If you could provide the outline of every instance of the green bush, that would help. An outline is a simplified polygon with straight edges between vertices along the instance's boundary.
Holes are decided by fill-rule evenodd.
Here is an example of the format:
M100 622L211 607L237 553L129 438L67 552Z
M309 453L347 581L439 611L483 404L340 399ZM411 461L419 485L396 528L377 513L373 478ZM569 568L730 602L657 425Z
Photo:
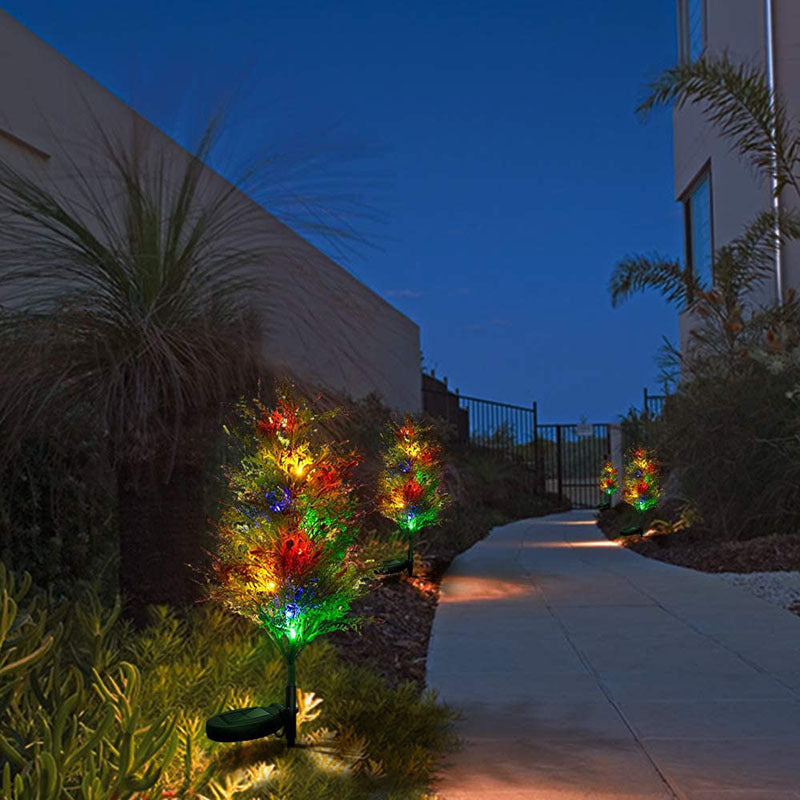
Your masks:
M19 443L12 457L0 464L0 559L34 575L38 585L67 594L78 583L106 571L117 554L114 505L114 480L102 457L103 443L87 425L78 433L68 419L57 432L42 431L29 436Z
M12 800L150 800L156 798L263 798L267 800L316 798L423 797L438 758L453 741L447 727L453 715L429 694L421 696L411 683L391 690L383 679L364 669L342 665L331 646L321 642L309 646L298 663L299 701L299 741L302 746L288 751L277 738L223 746L204 737L205 718L227 707L271 702L283 698L283 662L260 633L246 622L211 606L197 607L179 615L164 608L154 608L152 624L139 633L119 619L119 605L106 609L91 592L78 602L49 605L41 592L31 596L29 577L18 582L0 566L0 796Z
M797 379L796 370L776 371L752 358L741 359L737 370L707 370L682 383L676 393L669 397L657 427L658 452L667 467L678 470L683 495L703 518L703 526L711 536L727 539L741 539L770 534L796 531L800 525L800 445L797 404L790 396Z

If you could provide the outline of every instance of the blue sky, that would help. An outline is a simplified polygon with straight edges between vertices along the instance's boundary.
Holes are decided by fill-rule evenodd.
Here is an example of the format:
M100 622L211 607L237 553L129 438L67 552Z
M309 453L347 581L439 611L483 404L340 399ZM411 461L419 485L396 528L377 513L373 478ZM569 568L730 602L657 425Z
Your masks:
M356 221L357 228L376 243L338 261L420 325L424 362L465 394L525 405L537 399L542 422L607 421L640 402L642 386L657 389L654 357L663 335L677 338L677 316L658 296L643 296L612 310L606 286L616 260L631 252L681 254L681 213L672 196L671 116L662 112L644 124L633 114L646 82L675 59L675 15L673 2L573 0L569 2L437 2L302 2L175 0L163 4L147 0L132 5L84 0L55 4L50 0L3 0L4 9L156 123L178 136L217 103L232 100L229 117L236 152L257 152L266 144L280 148L300 137L309 149L320 153L342 192L354 190L379 212L380 221ZM362 154L358 162L343 162L343 146Z

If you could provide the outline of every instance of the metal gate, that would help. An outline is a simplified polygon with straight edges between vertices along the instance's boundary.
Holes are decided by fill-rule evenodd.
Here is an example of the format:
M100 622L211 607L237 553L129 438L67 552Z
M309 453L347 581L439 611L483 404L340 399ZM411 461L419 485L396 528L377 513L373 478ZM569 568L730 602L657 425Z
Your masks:
M595 507L603 500L598 487L598 478L604 462L612 454L611 425L607 423L581 424L539 424L536 402L526 407L461 395L448 389L446 383L424 374L423 379L423 408L430 415L444 419L452 425L458 439L491 451L518 464L530 478L532 491L551 492L567 498L577 507Z
M598 486L598 479L604 463L611 455L611 426L607 423L583 424L565 424L537 425L536 447L538 454L538 472L543 478L545 490L570 499L575 507L595 507L601 502L602 496Z

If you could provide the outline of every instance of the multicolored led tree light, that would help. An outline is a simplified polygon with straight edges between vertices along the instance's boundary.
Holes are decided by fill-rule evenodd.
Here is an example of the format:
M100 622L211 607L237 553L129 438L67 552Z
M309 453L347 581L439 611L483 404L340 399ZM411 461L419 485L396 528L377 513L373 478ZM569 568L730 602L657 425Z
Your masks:
M660 476L660 467L658 462L648 450L640 446L632 450L626 467L623 485L623 500L642 514L656 505L661 497ZM641 524L621 530L622 535L642 534L643 530Z
M413 573L414 544L416 537L421 530L438 522L442 511L450 499L441 486L441 447L432 441L429 429L422 426L408 415L401 424L392 426L388 434L388 444L383 457L384 467L379 478L377 509L382 515L395 523L408 545L408 558L389 563L380 571L386 573L407 569L410 577Z
M316 424L334 414L316 415L306 404L295 400L289 387L280 388L275 409L267 410L260 404L240 404L244 432L237 435L244 454L240 462L225 471L233 497L221 515L210 596L237 613L250 618L266 632L284 656L288 670L286 735L290 745L294 744L296 703L294 684L295 659L304 646L321 635L352 626L356 621L348 615L353 600L365 592L369 581L366 567L356 557L354 546L357 519L350 475L360 459L354 452L323 442Z
M610 508L612 495L618 491L618 474L616 469L611 461L606 461L601 472L599 480L599 490L606 495L605 502L601 504L600 508Z

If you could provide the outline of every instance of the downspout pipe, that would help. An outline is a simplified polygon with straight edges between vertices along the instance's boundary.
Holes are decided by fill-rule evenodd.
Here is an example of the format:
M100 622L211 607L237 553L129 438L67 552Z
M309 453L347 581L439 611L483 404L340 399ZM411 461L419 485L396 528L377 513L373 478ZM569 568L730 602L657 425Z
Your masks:
M777 163L777 155L773 146L771 156L771 185L772 209L775 216L775 234L776 238L775 261L776 285L776 296L778 304L783 304L783 289L782 260L779 219L780 209L780 200L778 194ZM773 0L765 0L764 12L765 16L766 42L766 56L767 78L771 101L774 107L776 96L775 61L774 52ZM774 124L771 133L774 142L776 131Z

